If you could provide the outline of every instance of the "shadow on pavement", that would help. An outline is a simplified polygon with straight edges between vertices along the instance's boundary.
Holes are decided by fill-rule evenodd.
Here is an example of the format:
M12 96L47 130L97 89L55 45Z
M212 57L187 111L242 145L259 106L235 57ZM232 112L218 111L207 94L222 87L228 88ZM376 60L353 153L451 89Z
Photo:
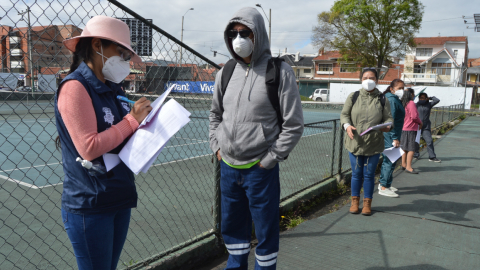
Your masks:
M397 193L400 195L409 195L416 194L432 196L458 192L464 192L472 190L480 190L480 186L469 185L455 184L441 184L437 185L427 185L407 187L402 187Z
M409 266L395 267L371 267L364 269L367 270L388 270L386 269L395 270L414 270L418 269L425 270L445 270L447 269L440 266L439 266L428 264L422 264L418 265Z
M414 169L418 171L420 174L420 176L422 172L434 172L447 171L451 172L460 171L464 171L472 168L474 167L466 166L439 166L419 167L413 166L415 167Z
M472 221L465 217L468 211L475 209L480 208L480 204L472 203L463 203L432 200L421 199L412 201L412 203L408 204L402 204L389 207L377 207L373 208L374 211L395 213L394 212L419 213L417 215L424 216L429 214L443 219L449 221Z

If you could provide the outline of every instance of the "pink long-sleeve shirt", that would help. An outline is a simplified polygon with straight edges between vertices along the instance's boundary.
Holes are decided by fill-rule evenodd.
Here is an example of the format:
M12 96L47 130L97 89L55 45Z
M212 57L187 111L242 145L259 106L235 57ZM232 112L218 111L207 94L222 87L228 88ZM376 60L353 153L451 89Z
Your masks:
M419 116L417 108L414 102L415 101L409 101L409 102L405 108L405 116L403 130L406 131L417 131L419 126L422 122Z
M79 81L71 80L66 82L62 87L58 97L58 109L68 131L71 137L76 149L83 159L91 161L114 149L118 146L128 137L133 134L139 125L137 121L132 115L128 114L118 123L109 129L99 133L97 130L97 120L92 101L85 87Z

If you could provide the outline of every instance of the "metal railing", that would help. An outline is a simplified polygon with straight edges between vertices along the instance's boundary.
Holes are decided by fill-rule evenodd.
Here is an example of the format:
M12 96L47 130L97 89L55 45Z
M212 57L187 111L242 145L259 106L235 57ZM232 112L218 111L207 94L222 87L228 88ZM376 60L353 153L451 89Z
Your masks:
M459 118L460 116L465 114L464 104L458 104L456 105L437 107L432 108L430 115L431 127L432 132L435 134L446 124Z

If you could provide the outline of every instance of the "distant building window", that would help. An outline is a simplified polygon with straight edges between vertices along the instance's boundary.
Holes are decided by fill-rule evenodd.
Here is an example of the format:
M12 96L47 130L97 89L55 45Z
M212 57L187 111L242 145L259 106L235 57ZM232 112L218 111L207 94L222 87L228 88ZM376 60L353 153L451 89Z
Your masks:
M439 75L451 75L451 63L432 63L432 73Z
M311 69L304 69L304 73L311 73Z
M433 50L433 48L417 48L416 51L416 56L432 56Z
M454 58L456 61L458 54L458 50L454 50Z
M340 67L340 72L350 72L348 73L356 72L358 68L356 64L350 64L342 63Z
M414 67L414 73L425 73L425 68L424 66L416 65Z
M318 71L333 71L333 64L319 64L318 67Z

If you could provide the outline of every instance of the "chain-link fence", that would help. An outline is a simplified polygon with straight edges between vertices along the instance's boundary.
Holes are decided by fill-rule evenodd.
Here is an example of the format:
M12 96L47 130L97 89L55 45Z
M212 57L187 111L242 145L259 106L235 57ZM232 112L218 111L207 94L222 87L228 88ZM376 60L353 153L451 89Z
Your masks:
M459 104L455 105L438 107L433 107L431 111L430 116L431 126L432 132L437 133L439 129L443 127L447 122L453 121L457 119L462 115L465 113L464 104Z
M138 206L133 212L128 235L120 260L119 268L134 268L164 257L184 247L218 233L220 217L219 191L219 167L209 148L208 121L214 81L218 66L147 20L115 1L62 1L58 0L26 2L1 0L0 9L2 13L0 35L0 162L0 269L76 269L75 258L61 219L60 211L63 176L61 152L55 148L54 139L57 135L54 116L54 94L60 82L68 74L73 55L61 44L64 39L79 35L90 18L96 15L104 15L124 20L130 26L133 46L143 59L142 63L131 65L130 74L122 84L129 98L134 100L144 96L153 100L172 84L177 84L171 95L191 112L191 122L171 139L147 174L140 173L135 179L139 197ZM340 104L330 108L305 102L303 109L306 126L302 139L281 168L282 200L339 173L350 169L348 155L343 146L344 131L339 127ZM442 122L452 118L442 111Z

